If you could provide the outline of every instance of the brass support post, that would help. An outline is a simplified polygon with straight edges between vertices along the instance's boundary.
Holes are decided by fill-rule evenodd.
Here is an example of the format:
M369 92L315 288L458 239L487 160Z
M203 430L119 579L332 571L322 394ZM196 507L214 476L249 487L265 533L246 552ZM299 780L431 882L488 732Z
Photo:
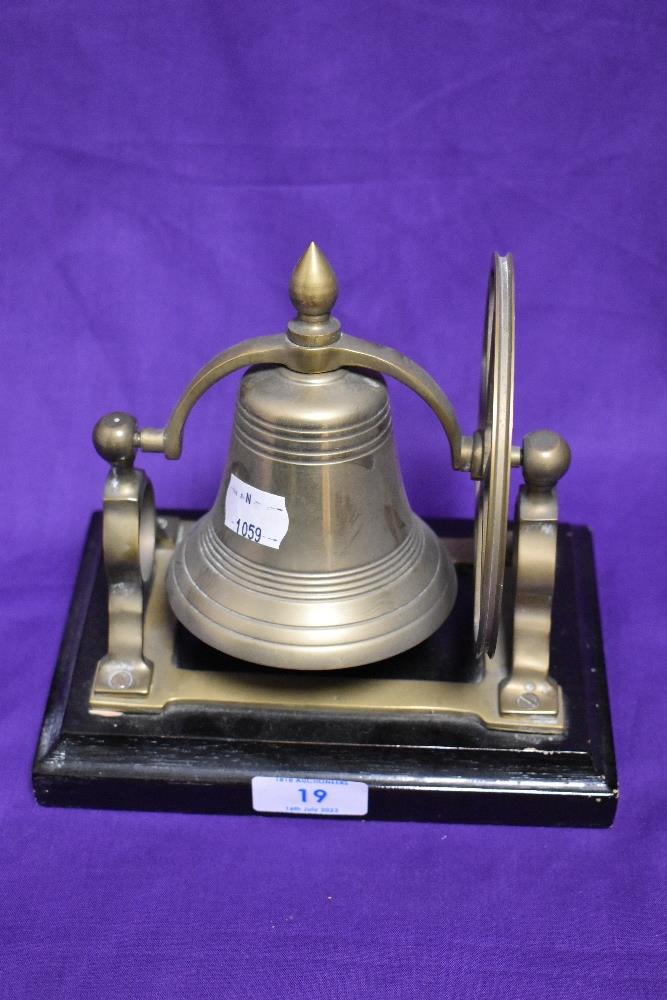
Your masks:
M145 595L153 575L156 533L155 509L152 485L144 472L133 467L137 436L136 421L128 414L112 413L100 420L94 430L93 437L96 450L112 464L105 482L103 502L103 552L108 585L108 601L109 623L107 654L99 661L93 686L94 692L130 695L147 695L150 690L154 666L144 654Z
M504 715L557 715L562 709L562 691L549 674L551 620L556 561L558 506L555 485L568 468L570 461L570 449L564 440L552 431L541 431L526 436L523 441L522 462L526 485L521 487L517 501L514 528L514 564L515 584L511 656L509 674L501 683L499 692L500 712Z

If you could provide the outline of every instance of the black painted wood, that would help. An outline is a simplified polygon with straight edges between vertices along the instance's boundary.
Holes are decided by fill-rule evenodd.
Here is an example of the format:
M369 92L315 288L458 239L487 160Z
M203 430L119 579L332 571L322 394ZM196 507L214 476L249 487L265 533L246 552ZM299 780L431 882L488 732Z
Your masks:
M559 527L557 575L552 636L552 671L565 690L569 728L563 736L491 732L476 720L390 713L360 717L358 713L228 707L177 706L155 714L105 718L88 714L87 705L96 663L104 651L107 621L106 590L101 559L101 514L91 520L33 768L33 785L38 802L47 805L238 814L252 812L250 780L255 774L344 778L369 783L369 819L416 820L568 826L609 826L613 820L617 800L616 775L590 532L586 528L566 525ZM470 631L472 593L469 569L459 570L460 591L455 613L431 639L405 654L354 671L365 678L389 676L474 681ZM259 670L210 649L179 629L174 650L182 669ZM431 521L440 535L463 536L471 532L470 521Z

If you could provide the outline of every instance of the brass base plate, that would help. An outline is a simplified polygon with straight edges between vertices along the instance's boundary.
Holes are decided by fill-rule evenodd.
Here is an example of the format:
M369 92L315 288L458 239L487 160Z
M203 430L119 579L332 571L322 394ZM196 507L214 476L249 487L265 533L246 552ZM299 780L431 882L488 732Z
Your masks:
M154 575L147 606L144 630L144 657L153 667L153 676L147 693L113 689L106 674L94 684L89 707L95 713L156 712L177 704L240 705L273 708L374 713L430 713L446 715L474 716L490 729L535 732L562 732L566 726L562 694L559 690L557 711L552 713L500 712L499 687L507 675L506 627L501 628L497 651L492 660L486 657L475 681L455 682L446 680L402 679L389 676L360 677L349 671L314 673L263 670L251 665L243 672L234 671L235 660L222 654L218 658L220 670L186 669L177 662L176 645L177 624L168 602L165 584L166 573L178 533L190 523L174 517L162 517L160 537L156 549ZM459 570L472 569L473 551L472 539L450 537L442 539Z

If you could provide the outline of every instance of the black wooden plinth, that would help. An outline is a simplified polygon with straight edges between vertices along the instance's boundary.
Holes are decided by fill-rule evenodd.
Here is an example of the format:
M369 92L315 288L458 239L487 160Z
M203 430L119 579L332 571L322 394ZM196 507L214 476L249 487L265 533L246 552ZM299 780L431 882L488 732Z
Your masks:
M552 639L552 673L564 689L569 726L563 736L490 731L473 719L436 716L428 712L408 716L273 708L180 706L157 713L104 717L88 713L88 703L96 662L105 650L107 621L105 584L101 560L101 516L98 512L91 521L33 768L34 791L41 805L240 814L253 812L250 784L253 775L340 778L366 782L369 787L369 819L602 827L612 823L617 802L616 777L590 532L584 527L560 525ZM357 670L362 677L410 677L473 682L470 642L471 591L469 574L462 568L456 612L430 641L393 659ZM184 669L224 669L231 662L179 630L173 652ZM468 521L431 521L440 536L460 537L472 532ZM459 651L452 667L451 650ZM245 666L232 660L236 672Z

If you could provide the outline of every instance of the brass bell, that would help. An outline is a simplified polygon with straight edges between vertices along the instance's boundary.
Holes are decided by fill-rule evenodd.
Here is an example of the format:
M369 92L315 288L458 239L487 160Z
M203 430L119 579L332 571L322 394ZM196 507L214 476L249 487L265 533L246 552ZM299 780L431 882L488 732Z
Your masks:
M275 365L250 368L241 381L230 448L218 496L211 510L179 540L168 572L167 587L172 610L184 626L208 645L248 661L281 668L319 670L352 667L386 658L416 645L438 628L449 614L456 596L456 576L450 555L431 529L409 508L396 458L388 397L383 379L345 368L311 375ZM334 272L315 244L311 244L293 274L289 292L299 314L289 327L292 338L324 340L340 327L329 314L337 295Z

